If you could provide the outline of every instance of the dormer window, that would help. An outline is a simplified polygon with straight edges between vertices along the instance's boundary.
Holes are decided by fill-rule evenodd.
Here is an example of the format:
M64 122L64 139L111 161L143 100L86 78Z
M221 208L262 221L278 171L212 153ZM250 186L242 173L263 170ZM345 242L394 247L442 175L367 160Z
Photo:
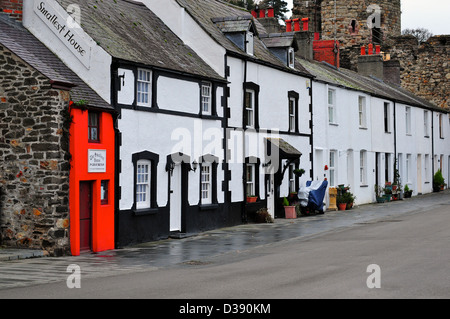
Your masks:
M288 51L288 65L290 68L294 68L295 66L295 53L294 48L289 48Z
M254 36L258 34L251 15L245 15L241 16L229 17L225 17L212 18L211 20L226 37L235 45L241 50L246 53L250 55L254 55Z
M254 35L252 32L248 31L246 34L246 53L250 55L254 55Z

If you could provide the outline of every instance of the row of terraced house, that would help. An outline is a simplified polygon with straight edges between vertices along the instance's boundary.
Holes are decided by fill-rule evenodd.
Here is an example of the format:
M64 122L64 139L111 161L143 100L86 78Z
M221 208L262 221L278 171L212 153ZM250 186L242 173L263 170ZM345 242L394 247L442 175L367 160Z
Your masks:
M328 180L330 186L349 185L356 196L356 204L375 202L374 185L392 181L397 168L403 184L414 190L414 195L431 192L433 174L439 169L450 180L450 118L448 112L399 87L399 67L396 61L385 61L377 48L361 51L359 72L339 68L338 42L324 40L308 30L308 19L288 22L286 30L280 30L271 8L262 12L249 12L220 0L124 0L92 2L85 0L1 0L0 31L0 225L2 245L44 249L51 255L79 254L86 251L98 252L132 244L188 235L212 229L246 223L249 215L265 207L274 218L284 217L280 200L312 180ZM302 175L294 174L300 169L306 172ZM253 203L247 197L257 197Z

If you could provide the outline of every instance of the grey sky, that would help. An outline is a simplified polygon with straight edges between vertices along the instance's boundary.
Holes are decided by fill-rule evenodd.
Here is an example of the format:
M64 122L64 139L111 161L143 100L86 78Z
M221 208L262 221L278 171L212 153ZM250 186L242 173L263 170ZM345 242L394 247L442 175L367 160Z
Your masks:
M435 35L446 34L450 34L450 0L402 0L402 29L423 27L429 30ZM289 3L289 8L292 8L292 0L285 0Z

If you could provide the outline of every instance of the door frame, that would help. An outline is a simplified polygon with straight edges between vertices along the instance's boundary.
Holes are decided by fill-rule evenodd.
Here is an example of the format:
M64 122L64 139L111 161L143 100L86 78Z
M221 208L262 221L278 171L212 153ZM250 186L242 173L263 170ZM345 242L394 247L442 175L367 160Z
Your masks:
M79 236L80 252L89 252L93 251L93 207L94 185L94 181L79 181L79 192L80 194L79 199L80 203L79 212ZM82 225L81 216L82 218L81 209L82 205L80 204L83 199L82 195L82 185L88 186L89 202L90 200L89 209L89 229L88 227L89 235L89 248L84 247L83 248L81 244L83 236L82 235Z

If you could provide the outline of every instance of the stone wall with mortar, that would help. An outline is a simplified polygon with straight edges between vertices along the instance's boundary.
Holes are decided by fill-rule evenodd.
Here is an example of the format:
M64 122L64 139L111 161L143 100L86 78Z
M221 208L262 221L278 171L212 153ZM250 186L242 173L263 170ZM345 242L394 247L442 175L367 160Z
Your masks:
M70 120L68 116L69 92L52 88L49 79L31 67L6 48L0 45L0 217L0 246L41 249L53 256L69 253L69 161L68 124Z

